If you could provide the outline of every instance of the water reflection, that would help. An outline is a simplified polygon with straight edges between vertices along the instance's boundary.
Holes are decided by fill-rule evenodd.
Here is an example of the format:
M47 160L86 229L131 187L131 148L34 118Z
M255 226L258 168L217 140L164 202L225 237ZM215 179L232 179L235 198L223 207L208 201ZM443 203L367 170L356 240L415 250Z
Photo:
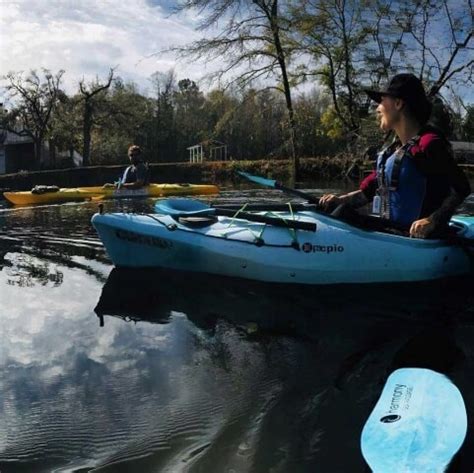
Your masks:
M9 277L7 284L14 284L24 287L30 287L36 284L58 286L62 284L63 280L62 267L82 269L95 276L101 281L105 280L102 269L103 265L109 263L102 245L88 223L94 207L77 204L51 207L14 209L0 213L0 268L7 266Z
M390 372L401 365L436 363L447 372L464 395L470 419L473 415L474 386L471 375L474 371L474 305L471 279L423 285L315 288L281 286L171 272L113 270L89 222L96 205L78 204L0 212L0 468L2 472L98 471L113 472L303 472L366 472L359 446L361 430ZM105 203L109 210L149 211L153 203ZM472 431L457 463L473 466ZM103 318L103 328L96 314Z
M251 461L242 471L267 471L278 466L277 471L304 471L318 467L316 471L365 471L358 447L360 431L390 372L402 366L424 366L450 375L461 389L469 389L468 378L460 376L467 357L454 339L461 305L470 304L465 291L472 281L461 290L460 281L443 282L438 285L382 286L367 290L361 287L327 288L288 287L246 282L181 273L113 269L107 281L95 311L103 321L106 314L137 322L170 323L175 313L183 313L212 340L214 365L232 370L232 366L225 362L232 354L221 333L231 331L263 353L269 350L275 358L275 344L284 347L285 356L279 351L276 360L292 372L286 372L272 401L275 407L260 412L264 423L270 430L261 430L255 440L266 449L254 448ZM219 460L203 449L195 471L226 471L210 468ZM459 471L460 462L472 462L463 452L449 471ZM338 458L337 446L344 446L344 459ZM252 469L249 465L266 465L267 470ZM236 449L240 438L229 438ZM410 310L404 307L403 301L411 302ZM457 306L452 305L452 297L457 298ZM466 444L473 442L470 435ZM225 461L235 461L234 456Z
M22 254L11 254L8 259L9 263L9 267L6 271L8 278L6 282L11 285L17 285L21 287L32 287L36 282L44 286L50 285L56 287L63 283L63 272L56 268L51 268L49 263L38 259L30 255Z

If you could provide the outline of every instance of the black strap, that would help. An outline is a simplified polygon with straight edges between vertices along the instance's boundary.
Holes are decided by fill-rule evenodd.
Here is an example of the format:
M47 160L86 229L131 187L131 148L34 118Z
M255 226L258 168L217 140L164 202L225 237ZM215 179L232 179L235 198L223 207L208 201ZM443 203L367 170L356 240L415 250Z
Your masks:
M379 188L384 187L385 185L385 170L386 162L391 155L392 155L393 143L392 144L388 146L382 150L382 155L380 159L380 163L378 165L379 171L377 172L378 184Z

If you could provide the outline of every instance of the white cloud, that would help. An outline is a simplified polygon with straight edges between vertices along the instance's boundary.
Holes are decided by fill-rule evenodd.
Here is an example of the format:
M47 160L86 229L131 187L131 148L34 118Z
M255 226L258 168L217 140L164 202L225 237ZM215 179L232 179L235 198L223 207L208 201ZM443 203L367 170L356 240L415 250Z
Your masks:
M70 93L76 89L78 80L84 77L88 80L97 76L105 78L110 68L118 66L117 72L123 79L136 81L142 88L147 88L149 76L154 72L175 68L179 77L187 76L197 80L201 75L199 69L183 63L176 64L172 53L155 54L171 46L185 43L197 37L193 27L197 17L187 16L170 16L163 6L151 4L148 0L119 1L111 0L0 0L0 44L2 55L0 62L0 75L13 71L47 68L54 72L62 69L66 70L65 80L66 88Z

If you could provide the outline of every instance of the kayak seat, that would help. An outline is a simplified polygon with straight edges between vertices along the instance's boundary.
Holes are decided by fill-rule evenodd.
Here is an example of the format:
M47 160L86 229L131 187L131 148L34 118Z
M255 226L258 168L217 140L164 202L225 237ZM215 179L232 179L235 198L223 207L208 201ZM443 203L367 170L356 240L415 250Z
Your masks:
M202 202L195 200L174 198L176 199L167 199L159 201L155 204L155 210L159 213L175 217L184 216L206 216L214 211L212 208Z
M188 227L195 228L201 228L209 226L217 222L217 217L211 215L209 216L178 216L176 219L179 223Z

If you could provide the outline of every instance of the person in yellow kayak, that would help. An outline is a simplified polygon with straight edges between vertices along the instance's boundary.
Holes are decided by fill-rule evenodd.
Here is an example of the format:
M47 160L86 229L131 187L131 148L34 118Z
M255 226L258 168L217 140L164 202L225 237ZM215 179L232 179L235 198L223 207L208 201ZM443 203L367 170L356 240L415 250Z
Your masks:
M137 145L131 145L128 150L128 155L131 165L126 168L121 179L117 183L113 184L108 183L103 186L105 188L115 187L121 189L139 189L149 184L148 173L148 166L143 162L141 148Z
M439 129L428 124L432 107L420 80L412 74L405 73L395 75L384 90L365 90L369 97L380 105L376 109L382 131L395 131L396 139L378 154L376 169L361 184L359 190L343 195L327 194L322 196L319 203L327 211L332 211L343 203L352 208L358 208L372 201L372 214L376 215L406 229L412 237L423 238L435 237L442 235L456 209L470 193L469 182L461 169L454 160L450 143Z

